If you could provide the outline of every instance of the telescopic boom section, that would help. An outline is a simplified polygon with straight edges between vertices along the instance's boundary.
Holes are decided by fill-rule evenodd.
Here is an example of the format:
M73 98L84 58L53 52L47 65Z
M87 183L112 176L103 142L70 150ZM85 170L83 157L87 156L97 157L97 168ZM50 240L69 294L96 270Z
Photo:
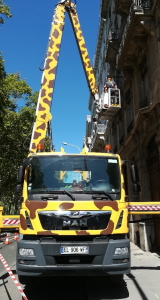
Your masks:
M65 12L65 5L58 4L55 9L55 12L53 18L47 53L45 61L41 84L37 106L36 116L33 128L30 146L30 152L36 152L38 143L44 145L47 128L47 124L51 119L50 109L55 82L57 65L58 63L59 54L63 31L64 26Z
M95 77L88 53L85 42L80 25L80 23L78 17L78 16L75 10L68 9L67 11L68 11L73 29L77 43L83 66L88 84L89 86L90 92L94 95L96 100L98 99L98 89L96 85L96 81Z
M52 98L56 75L56 72L58 61L62 36L64 26L65 12L67 11L70 17L71 22L77 43L80 54L86 77L89 87L91 93L93 94L96 101L99 99L98 90L93 70L90 61L84 38L82 32L76 11L76 5L70 1L66 0L61 0L57 5L55 11L52 24L51 32L49 40L49 44L44 67L44 70L41 83L41 88L38 101L37 106L36 116L33 128L30 147L30 152L36 152L38 144L44 145L47 129L47 124L51 119L50 109Z

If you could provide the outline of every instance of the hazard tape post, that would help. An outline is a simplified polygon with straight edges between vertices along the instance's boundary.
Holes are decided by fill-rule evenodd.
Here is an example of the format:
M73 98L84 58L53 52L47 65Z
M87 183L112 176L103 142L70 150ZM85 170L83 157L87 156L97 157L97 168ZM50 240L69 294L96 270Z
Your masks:
M8 273L12 279L16 286L23 298L23 299L28 300L28 299L24 293L19 283L15 277L13 273L9 267L3 256L0 254L0 260L6 269Z
M4 244L9 245L7 244L11 244L10 237L10 233L7 233L6 240L5 239Z
M1 233L0 238L0 243L2 243L6 245L11 244L11 242L18 241L19 237L19 234L17 233L12 234L12 235L9 233L5 233L2 235Z

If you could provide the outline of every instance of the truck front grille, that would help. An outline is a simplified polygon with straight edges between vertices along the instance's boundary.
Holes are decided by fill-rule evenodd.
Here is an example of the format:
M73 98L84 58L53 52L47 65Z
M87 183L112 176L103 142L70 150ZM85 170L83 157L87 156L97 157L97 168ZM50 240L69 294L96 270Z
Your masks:
M103 230L107 228L110 219L111 213L110 211L60 211L62 212L54 211L40 211L38 213L41 224L44 230Z

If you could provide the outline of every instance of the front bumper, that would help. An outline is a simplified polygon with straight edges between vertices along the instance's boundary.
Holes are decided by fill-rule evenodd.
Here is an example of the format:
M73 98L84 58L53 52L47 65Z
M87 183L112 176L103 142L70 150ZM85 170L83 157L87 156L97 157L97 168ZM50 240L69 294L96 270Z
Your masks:
M120 239L116 240L110 239L109 241L101 240L89 242L59 242L55 241L49 242L42 242L39 240L34 241L28 240L19 240L18 243L17 248L30 248L34 249L35 256L21 256L17 253L17 275L36 276L50 276L77 275L120 274L126 274L130 272L130 243L128 239ZM60 246L89 246L89 254L72 254L60 255ZM115 247L129 247L129 253L125 255L114 255Z

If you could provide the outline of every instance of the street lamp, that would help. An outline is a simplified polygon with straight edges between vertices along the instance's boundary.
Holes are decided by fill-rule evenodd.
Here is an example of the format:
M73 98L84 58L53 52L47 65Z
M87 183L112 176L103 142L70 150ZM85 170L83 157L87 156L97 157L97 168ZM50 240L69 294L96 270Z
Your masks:
M79 152L81 152L80 148L78 146L74 145L64 142L62 142L63 145L67 145L76 147L77 149L78 147Z

